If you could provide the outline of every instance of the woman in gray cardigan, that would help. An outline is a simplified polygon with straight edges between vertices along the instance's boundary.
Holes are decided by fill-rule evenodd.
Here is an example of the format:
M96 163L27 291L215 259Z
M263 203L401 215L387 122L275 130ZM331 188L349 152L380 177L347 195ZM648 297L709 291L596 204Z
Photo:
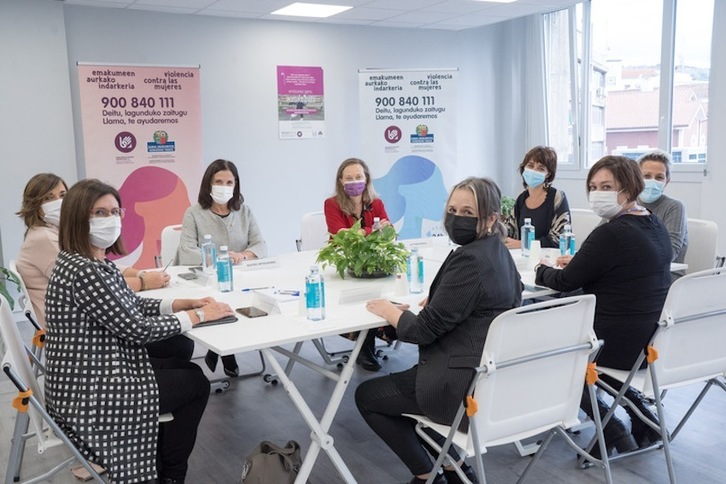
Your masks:
M368 310L382 317L397 329L399 340L419 345L418 364L409 370L366 381L356 391L356 404L367 423L404 462L414 476L410 484L424 483L430 475L433 465L429 455L431 451L423 446L417 436L412 421L403 413L422 414L438 423L451 424L466 392L472 376L471 368L478 366L490 324L497 315L521 304L522 283L514 262L503 242L507 232L500 221L500 190L492 180L480 178L468 178L455 186L446 204L445 227L452 241L461 246L449 254L432 282L427 299L422 302L423 309L417 315L407 310L407 305L396 306L383 298L367 302ZM434 483L461 483L454 469L445 469L444 474L436 476ZM471 482L477 482L473 469L458 461ZM455 451L449 451L456 460L460 459ZM461 426L469 426L466 420Z
M183 220L180 242L177 257L180 265L201 265L201 245L204 241L204 236L209 234L217 247L224 245L228 246L230 256L234 264L246 260L267 257L267 247L255 218L248 206L244 204L244 198L240 191L239 175L236 166L230 161L218 159L208 165L201 182L198 197L198 203L186 210ZM225 374L232 377L238 376L238 367L234 354L222 357ZM205 361L213 372L216 367L218 356L212 352L208 352Z

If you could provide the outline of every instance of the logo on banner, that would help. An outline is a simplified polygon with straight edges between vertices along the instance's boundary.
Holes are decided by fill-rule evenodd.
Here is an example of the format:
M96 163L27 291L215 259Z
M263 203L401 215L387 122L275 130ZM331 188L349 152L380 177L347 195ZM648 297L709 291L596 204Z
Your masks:
M392 125L386 128L384 133L384 137L387 142L393 144L397 143L401 140L402 136L402 132L400 128Z
M135 149L137 144L136 138L132 133L128 132L121 132L116 135L114 142L117 150L123 153L129 153Z
M428 132L428 127L424 124L416 126L416 133L410 135L410 143L434 143L434 135Z
M152 153L175 152L175 142L169 140L169 136L167 132L163 130L158 130L153 133L153 141L147 142L147 152Z

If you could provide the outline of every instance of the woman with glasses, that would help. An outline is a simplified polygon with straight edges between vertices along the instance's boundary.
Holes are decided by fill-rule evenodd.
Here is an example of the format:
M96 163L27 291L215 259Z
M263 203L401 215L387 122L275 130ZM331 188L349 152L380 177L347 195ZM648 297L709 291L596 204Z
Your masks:
M594 229L574 256L562 256L557 259L558 268L550 267L548 259L543 259L536 267L536 283L561 291L570 291L581 288L585 294L593 294L597 296L594 324L595 333L605 342L596 362L604 366L624 370L630 370L654 333L670 284L671 245L668 233L661 221L637 202L645 185L638 164L629 158L620 156L605 156L592 166L587 177L587 188L591 210L607 221ZM624 408L631 418L631 430L616 416L612 417L604 429L608 452L614 448L621 452L631 451L640 447L646 447L660 439L659 433L639 419L629 407ZM645 416L657 423L657 418L648 407L642 395L630 387L625 394ZM601 416L610 409L605 402L598 399ZM582 408L588 415L592 413L589 400L583 400ZM602 379L619 389L622 385L602 374ZM584 399L588 399L588 393L584 391ZM592 452L600 452L597 447Z
M521 248L520 231L527 218L531 219L531 223L535 228L535 240L539 240L543 248L558 248L560 234L564 232L565 225L570 224L570 214L568 202L564 192L552 187L557 167L557 154L553 148L542 146L536 146L527 152L519 167L519 172L522 178L525 190L517 197L512 214L503 214L508 217L507 224L509 236L506 240L506 246L510 249Z
M204 242L205 235L210 235L217 248L224 245L228 247L230 257L234 264L247 260L267 257L267 248L260 229L252 212L248 205L244 204L244 198L241 192L238 170L232 161L217 159L208 165L201 182L198 197L198 203L187 209L183 218L179 249L177 254L179 265L201 265L201 246ZM224 372L227 376L236 377L240 374L235 355L227 355L222 357ZM204 360L212 372L216 370L218 355L210 350Z
M16 261L18 271L26 286L34 311L39 323L45 327L45 307L44 300L49 277L54 267L58 251L58 226L60 222L60 214L63 198L67 190L67 184L58 176L51 173L42 173L34 176L28 181L24 190L21 208L17 213L23 220L26 226L25 237ZM133 290L138 291L163 287L170 279L169 275L161 271L139 271L129 266L122 270L125 280Z
M184 483L188 458L194 446L198 425L205 408L209 392L209 383L200 368L191 362L173 359L153 368L145 344L182 334L201 320L212 320L234 314L230 307L211 298L164 300L141 298L131 291L114 263L105 256L111 253L123 256L125 252L120 236L123 211L118 193L114 188L97 180L82 180L69 189L62 204L59 231L60 252L48 285L46 300L47 339L46 344L46 405L49 412L82 453L91 461L104 466L115 483L149 482L159 476L162 484ZM158 414L172 412L175 419L159 425Z

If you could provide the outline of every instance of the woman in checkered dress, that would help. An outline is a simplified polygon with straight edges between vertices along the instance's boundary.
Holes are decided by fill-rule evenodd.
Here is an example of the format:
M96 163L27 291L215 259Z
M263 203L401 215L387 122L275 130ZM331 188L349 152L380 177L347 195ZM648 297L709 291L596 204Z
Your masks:
M211 299L158 300L138 297L128 286L116 266L105 255L109 253L124 254L123 244L119 238L123 211L118 193L114 188L97 180L82 180L69 189L62 205L59 232L60 253L49 282L46 298L47 344L46 403L49 412L89 460L106 467L113 483L143 483L159 477L164 484L184 483L187 467L187 460L194 446L197 428L207 402L210 384L198 366L188 361L170 359L166 364L152 367L144 344L166 339L186 331L202 319L210 320L234 314L229 306ZM169 412L174 414L174 421L158 425L158 414Z

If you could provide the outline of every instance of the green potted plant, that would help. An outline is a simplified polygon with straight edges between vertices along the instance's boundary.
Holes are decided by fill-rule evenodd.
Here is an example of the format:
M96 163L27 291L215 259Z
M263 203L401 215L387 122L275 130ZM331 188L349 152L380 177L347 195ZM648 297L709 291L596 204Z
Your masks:
M317 261L324 268L328 266L334 266L339 275L344 278L346 273L358 277L384 277L405 270L408 251L404 244L396 241L396 231L392 226L388 225L379 230L374 231L366 237L361 228L359 219L349 230L343 230L332 236L329 242L318 253Z
M18 291L20 290L20 282L15 274L10 271L4 267L0 267L0 294L5 297L8 302L12 311L14 307L15 301L8 291L7 285L8 281L14 284Z
M513 214L515 203L516 202L514 198L507 196L502 196L500 204L500 214L503 222L509 216Z

